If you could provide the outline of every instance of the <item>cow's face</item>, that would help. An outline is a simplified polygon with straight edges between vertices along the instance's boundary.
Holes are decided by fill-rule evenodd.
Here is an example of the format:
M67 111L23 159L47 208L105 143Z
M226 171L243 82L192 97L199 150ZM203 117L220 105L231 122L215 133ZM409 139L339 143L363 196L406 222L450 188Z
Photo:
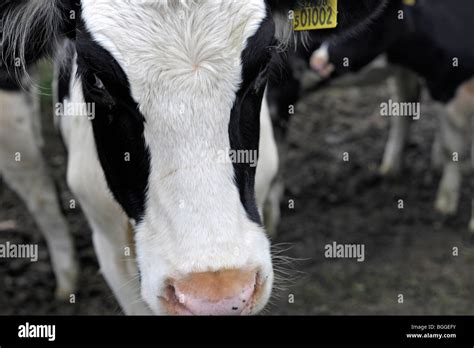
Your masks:
M12 66L18 51L24 65L34 61L45 52L54 48L54 36L66 35L75 42L81 85L86 102L95 103L96 111L93 127L99 157L111 192L135 225L137 254L144 299L155 313L200 314L252 314L262 309L270 296L273 274L269 244L256 209L254 186L259 135L259 115L268 68L275 45L275 32L284 33L288 27L288 10L305 0L81 0L77 24L69 14L76 0L37 0L28 2L10 2L0 5L0 16L3 23L2 54L7 66ZM379 10L387 0L339 0L339 26L321 36L344 33L348 28L367 22L367 18ZM76 24L75 37L70 33Z
M264 1L140 1L82 0L81 27L77 34L78 61L85 99L96 104L96 118L93 125L98 152L110 189L130 218L136 222L136 245L144 299L155 313L253 313L262 309L270 295L273 277L269 244L256 205L254 186L259 137L259 116L269 63L275 44L275 27ZM234 154L246 155L236 164Z

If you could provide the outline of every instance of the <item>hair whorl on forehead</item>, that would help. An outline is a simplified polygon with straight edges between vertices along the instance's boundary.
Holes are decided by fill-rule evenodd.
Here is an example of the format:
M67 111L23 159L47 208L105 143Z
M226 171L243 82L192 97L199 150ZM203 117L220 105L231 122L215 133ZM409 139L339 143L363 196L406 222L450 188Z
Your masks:
M180 6L189 8L189 7L198 2L198 0L162 0L157 2L158 6L176 8ZM156 3L156 1L145 0L141 0L150 3Z
M1 60L7 71L12 75L18 78L25 74L28 66L38 60L43 56L51 53L57 42L57 38L64 21L61 1L55 0L6 0L0 5L1 45Z

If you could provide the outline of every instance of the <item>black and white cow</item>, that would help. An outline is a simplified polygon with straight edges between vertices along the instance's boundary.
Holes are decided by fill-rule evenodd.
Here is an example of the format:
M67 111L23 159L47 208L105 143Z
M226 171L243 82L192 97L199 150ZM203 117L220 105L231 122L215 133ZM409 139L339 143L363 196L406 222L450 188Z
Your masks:
M291 10L300 5L293 1L239 0L85 0L77 1L34 0L4 1L0 3L2 24L2 61L11 75L22 76L27 66L46 53L57 52L57 92L60 117L58 125L69 153L67 179L92 228L94 244L103 273L125 312L129 314L255 314L263 308L272 294L273 272L269 241L263 227L255 196L256 169L252 162L231 160L233 152L257 153L259 148L260 114L270 63L282 40L291 37ZM385 0L338 0L339 23L336 29L319 31L321 38L338 35L365 25L385 6ZM124 248L135 246L136 259L124 257ZM260 162L268 161L264 150Z
M56 296L61 299L67 299L75 290L78 269L72 240L67 223L62 215L54 183L50 176L41 151L43 143L41 133L39 97L36 86L29 81L23 81L21 85L14 79L6 73L0 73L0 175L9 186L19 195L35 218L36 222L44 235L49 249L53 267L57 282ZM30 74L35 75L33 70Z
M470 34L474 28L471 17L474 12L474 3L469 0L455 0L448 2L441 0L417 1L394 0L389 3L383 14L376 19L373 24L352 40L338 39L321 43L316 40L308 50L302 48L291 58L284 86L291 86L293 93L288 100L288 93L281 91L282 87L276 83L270 86L271 106L277 105L276 100L283 105L276 107L277 117L285 125L288 118L287 105L296 103L301 86L299 76L294 68L295 62L304 62L304 68L308 64L324 78L333 80L352 72L357 72L364 68L384 52L392 68L384 71L394 75L395 102L403 103L416 103L420 102L421 88L420 76L424 81L433 99L444 104L446 112L440 118L441 126L438 138L434 147L433 158L436 165L443 167L443 176L435 206L437 210L444 214L456 213L461 188L462 168L469 160L469 140L473 139L470 123L474 106L470 106L470 92L474 75L474 47ZM400 172L411 122L410 117L392 117L390 134L380 172L385 175L395 175ZM470 226L474 231L474 216Z
M471 16L474 11L474 2L467 0L455 0L447 2L441 0L425 1L410 1L398 0L391 3L384 13L367 32L363 40L357 39L350 42L344 40L326 44L312 57L312 65L318 70L329 72L334 76L360 70L381 53L385 53L390 64L397 67L396 86L399 102L420 102L420 86L417 76L422 78L433 99L445 105L445 113L440 116L440 130L433 150L433 161L435 165L443 167L443 176L439 189L435 207L441 213L449 215L457 211L461 186L463 167L470 166L470 150L473 131L470 125L474 107L471 95L474 72L474 52L473 41L470 35L474 28ZM408 117L393 117L390 137L386 149L381 169L384 174L399 173L411 123ZM474 232L474 215L470 226Z

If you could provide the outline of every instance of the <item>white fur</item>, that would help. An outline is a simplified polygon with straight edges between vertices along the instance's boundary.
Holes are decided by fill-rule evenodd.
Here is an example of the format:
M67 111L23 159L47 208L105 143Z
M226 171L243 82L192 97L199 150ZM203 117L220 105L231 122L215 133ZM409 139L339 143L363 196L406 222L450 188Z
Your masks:
M404 153L409 139L409 132L413 122L409 117L392 117L390 120L390 135L385 147L384 157L380 169L381 174L387 176L400 174L402 170ZM390 80L390 89L395 99L399 102L418 102L420 98L420 94L419 77L411 71L401 67L394 67L394 76Z
M282 188L275 180L277 176L279 168L279 160L278 149L274 135L273 126L266 96L263 101L260 119L260 125L261 129L260 133L259 156L259 160L257 169L255 187L258 205L260 213L264 220L265 227L268 235L273 236L276 232L280 217L280 204Z
M249 219L242 205L233 177L234 173L232 163L216 163L218 152L230 148L228 129L231 108L241 81L242 67L240 58L248 39L255 33L266 14L264 0L243 1L136 1L83 0L83 15L88 29L96 40L114 56L129 78L133 97L139 104L146 121L144 136L151 155L151 169L144 221L136 227L137 256L142 278L142 296L155 314L164 313L157 299L163 294L166 279L180 277L192 272L213 271L224 269L247 268L258 270L263 288L263 295L253 312L261 310L270 296L273 279L269 242L263 229ZM63 126L63 132L71 138L67 142L72 147L71 139L76 136L76 146L81 143L81 148L71 152L69 181L82 198L81 202L97 207L97 195L102 196L104 189L103 173L97 173L97 156L94 152L92 133L83 120L65 118L65 122L82 122L82 126ZM106 219L114 228L106 228L107 222L94 229L94 233L123 233L114 216ZM91 161L95 169L90 172L82 168L81 178L73 174L77 167ZM82 203L87 215L102 214L87 207ZM79 152L83 152L80 159L73 159ZM104 219L97 215L89 221ZM81 193L88 184L90 189ZM117 272L117 266L110 272ZM82 98L79 93L74 98Z
M77 273L77 266L72 239L69 232L69 228L60 210L60 206L53 182L49 175L45 161L41 153L41 147L43 142L40 125L39 100L37 92L34 88L29 95L24 91L0 91L0 173L11 188L22 198L44 236L47 243L57 284L56 289L57 298L66 299L75 291Z
M32 0L24 1L19 5L12 6L13 10L4 13L0 18L0 23L2 23L2 28L0 36L0 47L7 47L2 53L2 59L15 57L15 64L20 64L21 71L28 78L26 59L25 58L26 50L35 39L41 38L46 41L44 44L49 45L56 41L56 36L58 32L58 28L62 17L59 12L58 0ZM38 37L31 36L34 34L38 35Z
M278 172L278 161L279 163L277 145L274 136L273 127L268 104L266 97L265 97L262 104L262 108L260 116L260 123L261 129L260 134L259 153L260 157L257 169L255 186L256 186L257 203L261 213L263 213L264 204L270 190L271 185Z
M458 153L459 162L455 162L452 157L444 158L443 169L443 174L438 191L437 199L435 203L435 208L443 214L448 215L454 214L458 209L462 186L463 172L471 167L470 159L470 152L473 146L470 142L472 138L471 122L474 118L474 96L472 92L474 84L474 78L459 87L456 96L446 107L446 114L440 117L441 144L445 153L451 154Z
M129 244L127 237L128 218L110 192L96 151L91 122L87 117L66 116L56 119L62 134L68 151L67 183L78 200L93 232L93 239L94 245L102 273L115 295L123 310L130 315L151 313L140 298L140 286L137 278L138 270L132 254L128 255L125 248L132 250L134 246ZM81 82L75 78L70 82L70 99L65 100L72 102L84 102ZM72 73L76 77L77 66L74 62Z

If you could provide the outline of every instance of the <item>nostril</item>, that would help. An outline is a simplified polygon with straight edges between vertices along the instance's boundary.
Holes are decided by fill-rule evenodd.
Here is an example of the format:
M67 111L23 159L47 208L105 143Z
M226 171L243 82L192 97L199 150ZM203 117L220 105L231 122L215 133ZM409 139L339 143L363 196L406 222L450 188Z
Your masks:
M178 299L176 295L176 290L174 286L172 285L168 285L165 290L164 297L167 301L173 303L178 302Z

